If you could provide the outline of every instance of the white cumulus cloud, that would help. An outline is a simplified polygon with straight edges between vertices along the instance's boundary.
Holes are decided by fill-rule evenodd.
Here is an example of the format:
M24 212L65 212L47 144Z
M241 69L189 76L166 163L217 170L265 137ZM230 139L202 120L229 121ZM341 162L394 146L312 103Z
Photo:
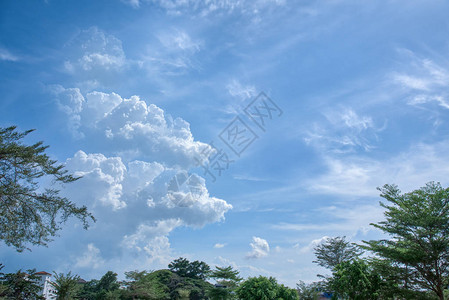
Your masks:
M104 93L96 91L90 92L84 97L78 88L65 88L59 85L50 87L61 110L68 115L72 132L77 132L76 136L82 136L94 132L98 135L102 135L106 143L114 143L116 151L127 152L135 157L143 156L147 159L164 163L171 166L176 165L182 167L187 167L195 165L202 152L208 148L207 144L195 140L190 130L190 124L181 118L173 118L165 114L164 110L153 104L148 104L137 96L133 96L128 99L124 99L116 93Z
M69 49L69 58L66 60L65 65L66 70L72 73L75 72L118 69L124 66L126 59L125 54L123 50L121 41L114 36L105 33L97 27L93 27L82 31L65 46Z
M135 96L126 99L115 93L107 93L96 91L84 94L79 89L53 86L49 88L55 97L58 106L68 120L78 120L70 123L71 129L91 143L95 152L79 150L70 158L66 160L66 167L73 175L83 177L64 188L64 195L76 203L85 204L98 220L83 237L85 243L90 244L87 254L76 260L77 267L87 266L90 259L101 252L103 256L99 261L121 266L126 263L134 266L140 261L158 264L162 266L173 258L169 238L171 232L180 227L202 228L208 224L222 221L232 206L224 200L210 195L203 177L189 172L208 145L194 139L189 123L180 118L173 118L162 109Z
M258 237L252 237L253 241L250 244L252 251L248 253L246 257L249 258L253 258L255 259L264 257L268 255L270 250L269 244L268 243L265 239Z
M101 256L100 250L92 243L87 244L87 250L79 257L77 258L75 263L75 267L82 268L91 268L96 269L104 266L105 261Z

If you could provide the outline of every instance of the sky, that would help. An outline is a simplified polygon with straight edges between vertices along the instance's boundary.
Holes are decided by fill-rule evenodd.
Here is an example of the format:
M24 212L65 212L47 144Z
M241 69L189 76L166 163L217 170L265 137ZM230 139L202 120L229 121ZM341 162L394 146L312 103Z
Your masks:
M242 276L274 276L282 283L292 287L300 280L311 282L327 271L313 263L313 248L328 237L345 236L354 243L383 236L369 224L384 219L377 187L396 183L404 193L419 188L429 181L439 181L444 187L449 185L449 22L447 1L353 0L308 1L278 0L199 0L5 1L0 6L0 127L15 125L21 130L37 129L26 138L29 143L42 140L51 147L46 152L82 179L61 188L61 193L79 205L86 205L98 220L86 231L77 219L70 219L48 247L30 246L31 251L18 252L0 243L0 257L6 271L34 268L50 272L73 272L87 280L100 277L110 269L124 278L124 271L165 269L169 262L179 257L204 261L213 267L230 265L239 270Z

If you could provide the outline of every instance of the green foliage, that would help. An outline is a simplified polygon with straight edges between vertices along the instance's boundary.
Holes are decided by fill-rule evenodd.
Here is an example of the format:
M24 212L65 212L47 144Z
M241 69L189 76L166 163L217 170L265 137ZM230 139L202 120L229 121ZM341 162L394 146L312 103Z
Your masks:
M0 128L0 239L4 241L6 245L15 247L18 252L23 251L28 243L35 245L46 245L69 217L74 216L81 220L87 229L89 219L95 220L85 206L79 207L64 197L59 196L59 191L54 184L66 184L79 179L67 173L63 165L57 164L56 160L51 160L45 152L48 147L39 142L32 145L24 145L22 141L32 130L21 132L16 131L16 126L5 128ZM43 191L38 183L44 178L53 178L53 185Z
M299 299L297 290L289 288L282 284L278 286L276 299L283 300L294 300Z
M383 198L387 200L389 204L381 203L385 210L386 220L372 225L390 235L389 239L365 241L365 248L373 252L379 257L393 263L394 273L399 274L405 274L401 283L403 289L414 291L424 290L433 291L439 299L444 299L444 289L449 285L449 189L444 189L439 183L429 182L426 186L414 191L402 194L396 185L386 185L379 189Z
M111 272L113 271L108 271L102 277L98 283L96 287L97 293L97 299L107 299L106 294L107 294L114 291L119 289L120 285L117 280L117 273Z
M297 290L299 297L300 300L316 300L318 296L319 285L316 283L307 284L303 281L299 281L297 284Z
M119 287L121 286L117 280L117 274L111 271L107 271L100 280L92 280L84 284L78 293L77 298L91 300L97 300L116 299L120 294Z
M343 262L334 268L333 276L330 280L329 285L335 296L345 299L360 300L379 299L379 293L382 284L380 276L372 271L368 264L364 260L354 259L356 260Z
M78 298L80 299L93 300L97 299L98 293L99 292L98 285L99 280L95 279L94 279L92 280L91 280L86 283L82 284L81 288L78 291Z
M79 288L78 282L80 277L76 275L71 275L71 271L67 275L54 273L54 279L51 284L56 292L57 298L59 300L69 300L74 299L76 295Z
M312 261L321 266L332 270L338 265L343 262L352 260L360 256L362 252L358 246L352 244L348 241L346 241L345 236L341 237L329 238L314 248L316 259L316 261Z
M81 278L77 275L73 275L70 271L66 276L62 273L54 273L55 279L50 283L54 288L56 292L57 298L59 300L68 300L75 299L75 297L79 288L78 281Z
M232 281L232 283L236 283L241 281L243 280L239 275L239 271L237 270L233 270L232 266L224 267L220 267L216 266L216 269L211 273L210 277L215 279Z
M41 296L39 296L39 292L41 291L41 287L37 284L38 278L35 274L35 270L33 269L26 272L19 270L15 273L3 274L0 279L2 283L6 288L1 296L7 299L45 299Z
M263 276L257 277L251 277L244 281L241 285L237 291L237 295L238 295L240 299L249 300L271 300L276 298L277 292L277 284L276 280L272 277L268 278Z
M224 267L219 267L217 266L215 270L211 272L210 277L215 279L220 286L221 287L214 287L210 290L208 294L211 299L221 300L226 299L234 299L235 294L235 290L238 288L239 284L243 279L239 276L239 270L233 270L232 266Z
M3 283L3 277L5 274L1 272L0 273L0 300L2 300L6 299L7 286ZM4 267L4 265L0 263L0 272Z
M207 278L210 272L210 268L205 262L195 261L191 262L185 258L179 257L181 258L176 259L167 266L173 272L177 274L182 277L186 277L194 279L199 279L203 280Z
M411 275L410 268L407 267L390 260L377 258L369 258L369 264L375 274L378 274L382 279L382 284L380 288L379 293L382 299L400 298L401 299L418 299L422 300L427 299L435 299L435 296L429 298L429 293L425 291L412 289L407 284L408 279Z
M124 299L155 299L160 295L157 290L155 286L151 282L147 283L144 279L148 273L145 271L140 272L138 271L132 271L128 272L125 272L125 274L127 281L125 281L126 290Z
M170 299L169 289L166 285L172 282L172 275L174 274L167 270L162 270L158 271L149 273L145 271L141 272L135 271L125 273L128 280L132 279L126 283L127 286L126 299Z
M192 299L207 299L206 292L211 289L212 285L200 279L195 279L186 277L182 277L175 273L169 270L160 270L149 273L134 271L126 273L127 278L131 280L126 283L127 289L124 293L124 299Z
M208 295L210 299L215 300L221 300L230 299L234 299L234 296L230 290L225 287L213 287L208 291L207 295Z
M294 290L278 284L275 278L271 277L269 278L262 276L258 277L251 277L244 281L237 290L238 299L247 300L293 300L298 299L298 293Z
M212 288L211 284L201 279L183 278L183 280L177 284L177 287L173 286L176 290L188 290L189 292L189 299L191 300L195 300L208 299L207 295L208 291Z

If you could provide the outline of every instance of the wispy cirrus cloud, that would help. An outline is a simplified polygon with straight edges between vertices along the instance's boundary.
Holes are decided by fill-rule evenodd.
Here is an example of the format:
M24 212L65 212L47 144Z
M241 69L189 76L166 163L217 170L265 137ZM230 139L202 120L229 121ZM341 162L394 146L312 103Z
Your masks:
M2 47L0 47L0 60L9 61L10 61L14 62L19 60L19 57L11 53L9 50Z
M383 159L377 159L356 155L340 157L328 156L323 157L327 170L324 174L318 177L307 181L305 185L310 192L316 193L365 197L377 195L376 187L382 186L387 183L393 183L397 184L405 190L415 189L424 183L430 181L439 181L445 184L449 175L449 170L448 166L445 162L449 161L449 143L446 139L437 143L433 144L418 143L411 146L406 150L391 157Z
M242 101L249 99L255 96L256 96L257 92L255 86L253 85L244 85L240 83L240 81L234 79L226 86L228 91L231 96L239 98Z
M375 229L369 224L379 222L383 217L384 209L379 206L377 203L373 204L363 204L359 205L347 204L342 203L338 206L326 206L315 209L315 213L320 216L320 220L324 222L296 223L282 222L273 225L273 228L284 231L311 232L322 233L324 232L330 236L341 235L354 236L360 233L364 235L369 231ZM328 236L324 236L320 238L313 240L307 245L302 247L298 244L293 247L298 248L301 253L309 252L315 246Z
M444 63L440 64L429 58L424 58L407 49L399 49L398 52L402 54L402 58L407 62L407 65L403 67L404 70L394 72L390 75L394 82L401 86L408 95L408 105L418 106L433 102L445 109L449 109L449 94L447 90L449 86L449 66Z
M171 76L184 74L192 70L197 70L201 68L197 58L198 53L203 49L203 43L201 40L192 38L186 31L176 28L159 32L156 36L158 42L147 45L145 53L139 58L139 62L142 68L146 69L151 74L171 75Z
M370 151L373 147L378 138L377 133L385 129L385 126L376 126L371 116L358 114L353 108L343 108L343 109L324 112L325 122L314 122L311 127L306 133L304 139L307 144L315 146L319 148L329 150L333 152L340 153L354 152L358 150Z
M275 6L282 6L286 4L286 0L257 0L253 1L245 0L241 1L237 0L199 0L201 1L189 0L186 1L182 0L123 0L121 1L134 8L138 8L144 4L150 4L157 5L167 11L167 13L176 15L188 12L189 13L196 13L202 16L205 16L214 13L231 13L236 12L244 14L257 14L262 10Z

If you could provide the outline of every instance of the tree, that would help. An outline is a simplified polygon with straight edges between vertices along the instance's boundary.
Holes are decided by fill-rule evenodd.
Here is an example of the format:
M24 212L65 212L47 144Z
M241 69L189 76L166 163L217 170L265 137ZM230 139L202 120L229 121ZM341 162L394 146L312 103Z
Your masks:
M293 289L287 287L282 284L279 284L277 290L277 294L276 299L281 300L298 300L299 298L299 296L297 290Z
M7 128L0 128L0 239L4 241L6 245L15 247L18 252L23 251L28 243L35 245L46 245L69 217L74 216L82 221L85 229L87 229L89 219L95 221L94 217L88 212L85 206L79 207L66 198L59 195L60 190L55 187L56 184L65 184L73 182L80 178L70 175L64 166L49 158L45 151L49 147L40 142L30 145L26 145L21 141L34 130L28 130L24 132L17 132L15 125ZM53 178L53 183L49 188L43 189L39 184L46 178Z
M415 299L420 300L431 299L435 299L434 294L430 295L431 292L417 289L411 289L409 283L407 285L408 279L411 275L411 269L405 266L402 266L396 262L386 259L371 257L368 262L370 267L372 268L372 272L379 275L382 279L382 283L380 287L379 294L381 299Z
M297 290L299 297L300 300L313 300L317 299L319 287L317 283L306 284L305 282L301 281L300 280L297 284Z
M338 265L343 262L351 260L360 256L362 252L358 246L352 244L348 241L346 241L345 236L342 237L328 238L323 242L314 248L316 259L314 262L321 266L332 270Z
M96 286L96 292L97 294L96 299L108 299L107 295L119 289L120 285L117 280L117 273L115 273L111 271L107 271L98 282Z
M182 277L175 273L169 270L158 270L150 273L134 271L126 273L127 278L132 280L126 283L127 288L124 292L124 299L153 299L157 300L170 299L186 299L193 300L208 299L206 293L212 286L211 284L203 280L186 277Z
M125 299L169 299L168 291L164 285L157 280L146 271L131 271L125 273L127 280L125 284L127 288L125 292Z
M35 269L24 272L20 269L15 273L9 273L2 276L1 280L4 286L6 286L6 291L4 291L2 296L4 296L8 299L44 299L44 297L40 295L41 290L42 290L41 286L37 283L38 279L35 275Z
M294 290L278 284L275 278L271 277L269 278L262 276L257 277L251 277L244 281L237 290L237 294L239 299L246 300L274 300L272 299L281 300L294 300L298 299L298 293Z
M380 205L385 208L385 220L372 225L390 236L388 239L365 241L364 248L373 252L379 257L396 263L399 271L406 270L404 284L407 289L422 289L433 291L439 299L444 299L444 289L448 286L449 280L449 188L444 189L439 183L429 182L426 186L403 195L396 185L385 185L381 188L377 188L381 191L381 195L389 204L381 202Z
M276 280L272 277L268 278L263 276L257 277L250 277L242 283L238 290L237 289L237 294L240 299L249 300L267 300L276 299L277 291L277 284Z
M213 299L221 300L226 299L232 299L239 284L243 280L239 275L239 270L233 270L232 266L224 267L218 267L217 265L216 270L212 271L210 277L215 279L220 286L212 288L209 292L209 296Z
M78 275L71 275L70 271L66 276L62 273L58 274L55 271L54 276L55 280L50 283L54 288L56 292L57 298L59 300L68 300L75 299L79 286L78 282L80 278Z
M97 288L98 280L94 279L82 284L82 285L77 294L77 298L85 300L91 300L96 299L97 292Z
M119 288L121 286L120 285L117 280L117 273L115 273L112 271L107 271L102 277L98 283L97 286L98 290L102 290L111 291Z
M182 277L186 277L194 279L198 279L205 280L209 275L210 271L210 267L205 262L201 261L195 261L191 262L185 258L179 257L181 258L176 259L168 265L169 269L173 272L177 274Z
M1 300L7 299L6 298L7 287L3 282L4 273L0 272L0 299ZM0 263L0 271L4 268L4 265Z
M364 260L355 259L351 261L345 261L334 267L333 275L329 282L329 286L334 293L334 296L345 299L360 300L379 299L379 292L381 288L381 279L379 275L372 271L368 264Z
M117 274L111 271L109 271L104 274L100 280L94 279L84 284L77 294L77 298L81 299L96 300L111 299L115 299L119 297L119 290L120 284L117 280Z

